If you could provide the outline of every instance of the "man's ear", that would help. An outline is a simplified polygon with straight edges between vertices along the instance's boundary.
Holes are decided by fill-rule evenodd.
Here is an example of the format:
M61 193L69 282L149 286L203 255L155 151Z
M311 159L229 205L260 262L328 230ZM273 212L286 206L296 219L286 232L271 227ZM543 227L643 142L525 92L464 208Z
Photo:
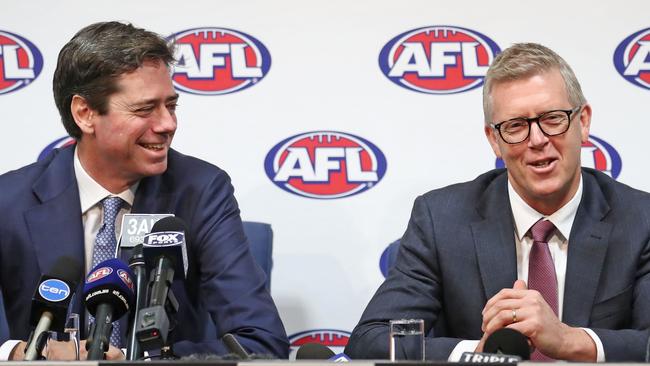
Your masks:
M97 113L91 108L86 99L78 95L74 95L72 99L70 107L71 109L71 113L75 122L82 132L82 134L92 134L94 131L94 123L93 118Z
M498 132L491 127L486 125L484 128L484 131L489 143L495 154L497 158L502 158L499 144L497 140L498 138L497 136Z
M592 112L591 106L589 104L585 104L583 108L581 109L580 113L579 118L581 129L581 141L584 143L588 141L589 137L590 124L591 120Z

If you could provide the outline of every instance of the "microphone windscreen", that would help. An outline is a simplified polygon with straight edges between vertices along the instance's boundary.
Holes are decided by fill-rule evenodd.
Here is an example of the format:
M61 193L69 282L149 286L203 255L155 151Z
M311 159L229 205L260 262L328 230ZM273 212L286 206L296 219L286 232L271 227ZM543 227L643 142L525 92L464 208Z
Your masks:
M80 261L75 258L67 256L65 256L57 259L50 272L50 276L60 279L70 284L76 284L80 278L82 274L82 266Z
M97 305L101 303L110 303L113 307L113 318L117 319L124 315L133 305L135 296L134 291L134 284L133 280L134 276L130 268L121 260L114 258L99 263L90 273L87 277L84 286L84 297L88 311L93 315L95 314Z
M177 217L172 216L163 218L155 223L150 233L144 236L143 241L143 247L146 265L147 269L150 271L158 265L158 259L163 257L169 260L174 270L174 279L179 279L184 280L188 269L187 251L185 238L186 226L183 220Z
M49 311L53 317L50 329L56 331L63 331L69 304L78 282L82 275L82 270L81 263L76 258L63 256L58 258L49 273L42 275L32 298L32 304L30 312L30 324L36 327L44 311Z
M142 244L137 244L139 245L134 246L129 261L129 265L130 267L134 265L142 264L144 263L143 246Z
M152 228L151 233L157 232L170 231L180 231L185 232L187 231L185 222L181 218L173 216L163 218L156 222Z
M498 353L518 356L525 360L530 360L530 348L527 337L526 337L521 333L513 329L507 328L502 328L491 334L486 340L483 351L489 353Z
M336 354L328 348L328 347L318 343L306 343L301 346L298 350L296 354L296 360L327 360Z

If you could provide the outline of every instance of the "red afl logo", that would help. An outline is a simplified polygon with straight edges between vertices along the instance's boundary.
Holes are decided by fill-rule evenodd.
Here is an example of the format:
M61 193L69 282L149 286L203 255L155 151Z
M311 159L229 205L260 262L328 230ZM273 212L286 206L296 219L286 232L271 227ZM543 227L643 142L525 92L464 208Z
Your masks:
M650 89L650 27L639 31L625 38L617 47L614 54L614 65L621 76L631 83L646 89Z
M48 145L42 150L37 159L39 161L47 157L54 149L66 147L75 144L76 140L68 136L66 136L56 140Z
M292 136L278 143L270 150L265 159L265 171L270 180L279 187L288 192L298 195L311 198L329 199L340 198L360 193L373 187L383 178L387 165L385 156L378 147L369 141L357 136L341 132L329 131L315 131Z
M0 95L15 91L28 85L40 75L43 65L43 59L41 53L35 45L28 40L16 34L0 30Z
M99 280L108 276L113 272L113 269L109 267L101 267L92 272L87 278L86 281L87 283L91 283L95 281Z
M134 289L134 285L132 280L131 277L128 272L122 269L118 269L117 273L121 280L133 291Z
M581 151L581 161L583 166L598 170L610 176L615 179L618 177L622 169L622 161L618 152L607 142L595 136L590 135L588 141L582 144Z
M343 353L343 351L348 342L350 336L350 332L341 330L331 329L313 329L315 330L310 330L299 332L289 336L291 351L293 354L301 346L308 343L318 343L328 347L336 354Z
M398 85L419 92L433 94L449 94L463 92L481 86L489 65L500 50L496 43L486 36L480 33L469 29L453 26L429 26L408 31L397 36L387 43L382 49L379 56L379 64L382 71L389 79Z
M169 37L176 45L176 55L178 62L174 69L173 82L176 89L189 93L205 95L217 95L235 92L249 87L256 84L268 73L271 63L271 57L265 46L255 38L245 33L230 29L210 27L192 29L179 32Z

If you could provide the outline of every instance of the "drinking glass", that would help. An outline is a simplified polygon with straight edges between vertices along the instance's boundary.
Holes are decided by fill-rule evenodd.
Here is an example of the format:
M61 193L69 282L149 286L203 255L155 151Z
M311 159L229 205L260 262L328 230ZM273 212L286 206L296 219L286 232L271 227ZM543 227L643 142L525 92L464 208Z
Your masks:
M64 331L68 336L70 342L73 342L75 348L76 360L80 360L80 353L79 346L80 342L79 327L80 326L79 315L75 313L70 313L65 324Z
M424 334L424 321L421 319L400 319L389 321L390 345L390 361L402 361L406 360L413 361L425 361Z

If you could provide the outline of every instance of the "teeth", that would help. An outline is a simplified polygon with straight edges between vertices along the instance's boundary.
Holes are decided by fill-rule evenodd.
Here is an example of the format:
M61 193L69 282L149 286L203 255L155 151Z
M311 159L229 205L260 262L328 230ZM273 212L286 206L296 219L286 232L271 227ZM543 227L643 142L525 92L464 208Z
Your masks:
M533 164L535 167L545 167L549 165L549 161L545 161L544 162L540 162Z
M164 149L164 144L142 144L140 145L148 149L155 150L160 150Z

